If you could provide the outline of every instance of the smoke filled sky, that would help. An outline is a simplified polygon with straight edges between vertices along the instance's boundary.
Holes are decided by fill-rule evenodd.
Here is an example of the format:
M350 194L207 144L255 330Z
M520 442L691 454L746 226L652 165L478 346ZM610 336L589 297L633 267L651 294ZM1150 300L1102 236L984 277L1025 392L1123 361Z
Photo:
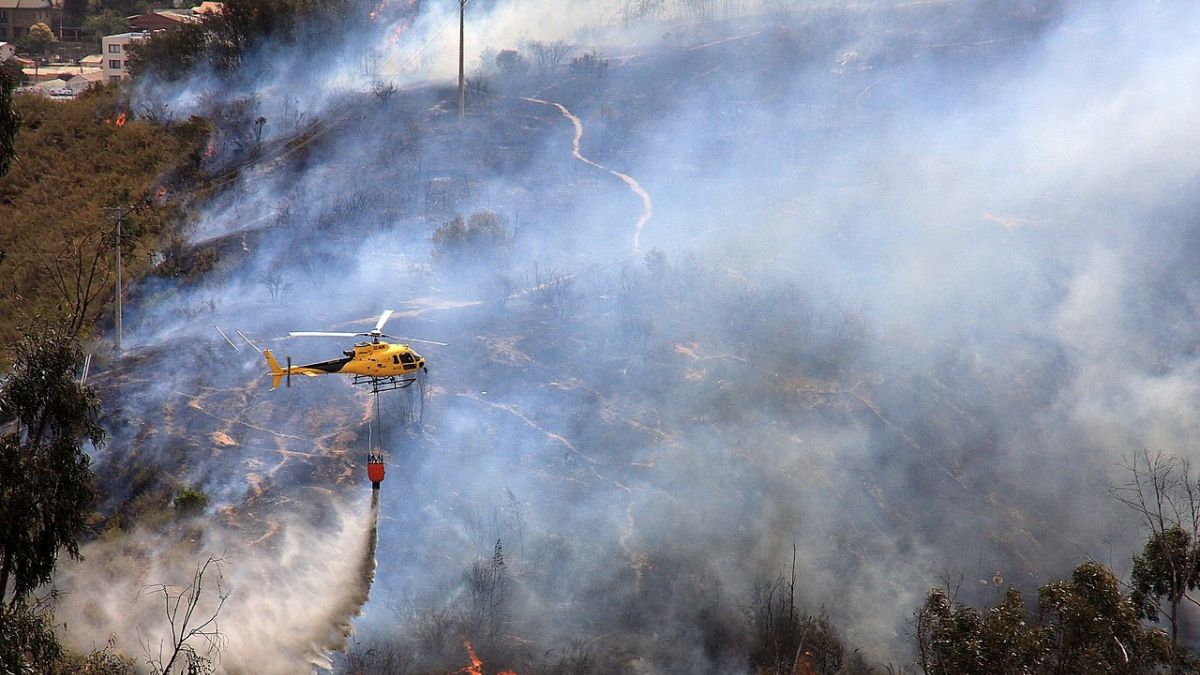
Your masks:
M376 579L355 626L361 640L412 632L422 608L463 603L462 570L501 541L523 593L514 601L513 628L547 650L584 636L624 646L663 673L744 668L698 648L694 608L709 599L736 613L757 580L785 570L796 544L799 587L810 612L824 606L852 644L881 659L908 659L904 620L943 571L962 572L983 601L994 572L1027 591L1092 557L1123 570L1141 536L1134 515L1116 508L1104 488L1122 480L1120 457L1144 447L1189 459L1195 455L1197 389L1195 184L1200 168L1200 9L1182 4L932 3L909 5L716 3L710 20L698 20L682 2L640 17L626 4L501 1L467 6L467 72L488 86L470 93L466 123L456 125L454 3L383 3L364 33L334 37L319 51L267 44L229 86L202 72L181 83L139 82L134 103L165 103L173 115L263 116L266 148L317 120L333 120L302 151L243 170L232 185L195 208L187 229L193 243L221 246L223 265L204 283L148 282L126 320L134 355L150 354L167 339L188 339L210 367L157 377L120 399L118 419L158 419L204 394L217 412L169 427L193 440L228 432L231 443L198 441L184 477L214 495L214 523L226 507L276 523L278 534L207 531L197 549L230 556L229 624L270 611L289 618L276 634L258 636L286 670L329 647L318 635L348 621L362 589L368 491L362 475L372 401L343 380L325 376L271 392L256 353L232 350L211 327L238 328L298 362L331 358L346 344L285 338L288 330L367 330L382 309L396 309L389 333L451 342L450 348L418 347L432 370L422 426L398 424L402 395L380 399L389 474L383 486ZM513 235L510 249L481 253L473 273L449 272L431 257L431 233L453 214L495 211ZM495 68L494 53L557 39L610 60L595 80L565 68L512 78ZM178 440L168 432L140 436L123 426L104 452L162 458ZM256 583L236 584L236 578L276 577L322 605L280 605ZM133 610L101 625L129 636L153 619ZM230 131L209 160L216 171L240 162ZM99 543L70 577L83 578L107 556ZM243 642L229 642L228 664L250 664ZM78 584L66 604L97 602ZM398 88L388 102L371 90L382 83ZM558 278L563 294L547 298L546 280ZM282 284L276 299L264 281L273 273ZM449 208L429 196L446 187Z

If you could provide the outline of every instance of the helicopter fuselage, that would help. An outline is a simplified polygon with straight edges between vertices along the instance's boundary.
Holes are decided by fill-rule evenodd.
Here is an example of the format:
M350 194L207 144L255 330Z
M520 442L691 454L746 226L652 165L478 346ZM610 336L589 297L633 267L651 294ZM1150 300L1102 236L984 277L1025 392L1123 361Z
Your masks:
M425 368L425 359L405 344L394 344L382 341L356 343L353 349L343 351L344 357L325 361L295 366L281 367L268 348L264 350L264 354L271 368L275 387L281 377L294 375L303 375L311 377L326 374L348 374L372 378L385 378L417 374Z

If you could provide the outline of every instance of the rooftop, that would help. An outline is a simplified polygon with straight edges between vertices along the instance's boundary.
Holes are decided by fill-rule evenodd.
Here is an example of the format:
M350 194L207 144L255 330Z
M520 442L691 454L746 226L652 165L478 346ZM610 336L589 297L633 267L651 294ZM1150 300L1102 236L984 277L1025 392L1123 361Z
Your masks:
M103 69L97 68L90 68L88 69L84 69L80 72L75 74L71 79L81 78L90 81L103 81L104 77Z
M188 9L161 9L159 10L153 10L146 13L125 17L128 22L134 22L147 17L155 16L179 23L191 23L198 22L200 18L192 14L192 10Z

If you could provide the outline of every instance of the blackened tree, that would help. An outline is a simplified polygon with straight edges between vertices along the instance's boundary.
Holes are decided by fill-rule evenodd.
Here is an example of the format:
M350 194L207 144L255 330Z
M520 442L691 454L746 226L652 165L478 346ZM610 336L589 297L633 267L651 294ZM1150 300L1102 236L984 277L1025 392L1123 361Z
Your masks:
M816 616L803 613L796 603L796 549L794 544L790 576L778 575L772 583L762 582L755 585L747 610L753 642L749 655L749 665L754 673L810 673L814 675L826 675L869 671L854 652L848 655L840 635L823 610Z
M548 42L529 40L524 43L525 49L532 54L540 72L544 74L552 72L574 48L564 41L560 40Z
M489 645L493 645L502 634L508 622L510 592L510 581L504 559L501 540L497 540L492 557L487 560L477 560L463 572L463 580L469 599L466 619L469 632L473 634L481 634L486 638Z

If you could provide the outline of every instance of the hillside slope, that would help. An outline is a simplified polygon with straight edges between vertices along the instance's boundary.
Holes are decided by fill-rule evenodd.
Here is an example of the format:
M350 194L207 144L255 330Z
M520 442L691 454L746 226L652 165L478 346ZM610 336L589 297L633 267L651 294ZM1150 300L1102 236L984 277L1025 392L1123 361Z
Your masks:
M174 191L197 165L207 131L202 122L183 123L168 129L132 116L117 87L106 87L65 103L27 94L15 97L14 104L23 121L16 143L17 160L0 182L0 248L6 255L0 274L6 292L0 298L0 342L12 342L20 324L35 318L74 320L76 327L88 335L101 313L111 326L112 317L106 306L114 297L115 265L113 245L116 235L114 207L130 213L123 220L124 275L127 281L148 271L152 254L160 251L172 228L178 226Z
M208 167L239 166L257 124L264 158L236 173L196 212L189 244L218 248L221 264L199 282L152 278L132 289L127 355L97 373L114 439L96 458L116 511L146 486L200 485L214 500L202 520L128 527L117 544L100 541L61 577L73 640L112 630L126 647L161 620L157 606L98 612L143 584L188 575L188 562L220 550L229 553L226 668L258 671L267 653L283 672L326 657L352 619L363 649L393 649L416 672L447 672L467 664L466 637L489 667L570 672L575 663L617 672L737 672L753 669L761 635L745 612L794 563L802 612L827 615L848 642L883 660L908 661L907 617L946 569L964 573L963 600L992 602L1006 582L1028 592L1087 558L1109 557L1120 572L1142 536L1106 494L1124 452L1147 444L1184 457L1193 450L1196 361L1193 180L1200 172L1197 158L1165 148L1191 147L1200 97L1178 98L1200 63L1186 58L1165 71L1150 44L1191 45L1184 14L946 3L761 13L708 22L659 17L580 29L576 53L600 53L607 67L544 63L514 34L487 32L515 11L532 27L543 5L521 2L476 19L496 52L471 86L464 120L444 71L418 65L456 19L429 8L414 24L382 13L372 33L345 36L338 61L283 46L262 53L262 68L214 93L206 78L144 87L141 97L216 120ZM270 391L261 356L220 336L237 329L300 364L334 357L350 343L289 338L289 330L362 331L384 309L396 309L389 331L451 344L418 348L431 366L422 424L405 426L407 400L385 392L379 402L332 375ZM389 454L378 521L378 570L364 579L360 544L375 534L362 464L376 446ZM475 215L504 229L447 255L445 225ZM347 77L378 56L374 83ZM128 469L132 458L155 468L142 484ZM306 87L289 86L298 63L310 66Z

